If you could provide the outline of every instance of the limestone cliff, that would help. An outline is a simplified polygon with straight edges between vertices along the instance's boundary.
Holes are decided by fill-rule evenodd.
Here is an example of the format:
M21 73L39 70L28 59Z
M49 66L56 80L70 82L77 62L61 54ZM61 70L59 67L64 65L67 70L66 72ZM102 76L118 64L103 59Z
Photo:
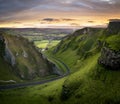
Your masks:
M116 70L120 70L120 44L119 46L120 42L120 35L119 37L120 33L119 35L120 29L120 20L116 19L118 20L115 19L114 20L110 20L110 22L108 26L107 31L108 32L110 36L107 37L109 38L107 38L105 43L106 43L102 49L101 50L101 55L98 61L99 63L100 64L101 64L109 69Z
M4 38L0 33L0 55L2 58L5 54L5 42Z
M110 34L114 34L113 35L118 33L119 31L120 33L120 19L111 19L108 26L107 30Z
M109 69L116 70L120 70L120 52L119 51L115 51L110 49L106 47L104 47L101 52L101 57L99 59L99 63L108 68Z
M16 64L15 57L11 51L8 46L7 39L5 42L5 56L4 56L6 61L7 61L13 66Z

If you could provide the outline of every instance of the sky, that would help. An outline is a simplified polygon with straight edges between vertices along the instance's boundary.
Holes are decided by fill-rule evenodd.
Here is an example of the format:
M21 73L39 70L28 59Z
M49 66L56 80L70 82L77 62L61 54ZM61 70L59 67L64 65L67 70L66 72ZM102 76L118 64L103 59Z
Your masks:
M86 27L93 26L104 27L108 25L109 19L120 19L120 0L0 0L0 27L23 28L28 28L32 27L39 28L57 28L59 27L64 28Z

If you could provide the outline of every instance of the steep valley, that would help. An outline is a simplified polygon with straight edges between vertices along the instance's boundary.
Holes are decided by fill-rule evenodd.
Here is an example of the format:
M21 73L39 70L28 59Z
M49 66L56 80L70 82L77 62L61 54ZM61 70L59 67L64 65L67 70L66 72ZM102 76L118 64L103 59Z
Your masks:
M7 104L7 102L14 104L50 104L120 104L120 21L117 21L111 20L107 28L93 28L89 27L81 29L76 31L72 34L65 37L64 37L58 45L47 50L43 52L44 55L55 58L63 62L68 66L70 70L70 74L58 80L43 84L42 85L32 86L24 88L18 88L11 90L1 90L0 93L0 103L3 104ZM39 61L37 60L38 56L37 52L32 50L30 46L25 42L27 41L22 38L13 38L14 41L10 41L12 36L6 36L7 41L11 44L13 45L11 46L8 45L17 59L18 64L21 69L25 69L22 65L30 66L28 68L29 71L32 68L38 67L39 66L33 66L33 65L42 64L43 65L43 61L39 59ZM45 75L49 74L48 68L45 64L44 66L40 66L39 67L41 69L45 68L47 72L46 71ZM29 58L28 56L29 61L24 57L25 56L20 54L23 53L28 53ZM34 57L35 62L32 61L32 55L36 55ZM23 39L23 43L19 43L21 39L22 41ZM18 51L18 57L16 54ZM32 62L32 66L29 63ZM24 43L26 45L21 45ZM20 49L18 48L21 47Z

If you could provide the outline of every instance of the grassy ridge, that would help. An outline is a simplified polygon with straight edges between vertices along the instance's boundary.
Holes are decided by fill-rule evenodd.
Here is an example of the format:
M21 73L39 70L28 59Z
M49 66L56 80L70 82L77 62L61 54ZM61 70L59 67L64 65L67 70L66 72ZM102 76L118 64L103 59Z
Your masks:
M119 51L120 49L120 36L118 35L114 35L107 38L108 47L114 50Z

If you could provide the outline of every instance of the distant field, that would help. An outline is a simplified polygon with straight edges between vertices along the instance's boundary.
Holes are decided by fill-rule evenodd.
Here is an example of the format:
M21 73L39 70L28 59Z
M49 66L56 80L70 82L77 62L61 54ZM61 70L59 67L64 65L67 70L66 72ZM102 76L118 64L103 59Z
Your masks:
M46 47L50 48L57 45L60 41L61 40L53 40L49 42L49 40L43 40L41 41L34 41L35 46L39 48L46 48Z
M24 35L22 36L30 41L36 41L47 40L52 39L56 40L60 40L68 34L37 34L39 35L35 34L31 34L33 35Z
M42 40L43 38L43 36L23 36L23 37L28 39L29 41L38 40Z

